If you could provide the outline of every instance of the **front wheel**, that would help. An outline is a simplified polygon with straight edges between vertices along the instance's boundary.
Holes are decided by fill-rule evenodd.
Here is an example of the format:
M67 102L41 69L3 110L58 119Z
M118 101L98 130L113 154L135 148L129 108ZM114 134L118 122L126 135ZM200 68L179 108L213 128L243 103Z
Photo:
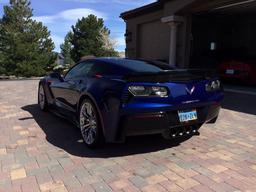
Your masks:
M79 116L79 123L81 132L83 139L87 146L92 148L95 147L99 146L102 143L103 139L101 124L99 118L96 108L92 102L90 100L86 99L82 102L80 109Z
M45 91L42 85L40 83L38 91L38 105L39 105L41 110L43 111L47 111L48 110L48 106L47 99L45 93Z

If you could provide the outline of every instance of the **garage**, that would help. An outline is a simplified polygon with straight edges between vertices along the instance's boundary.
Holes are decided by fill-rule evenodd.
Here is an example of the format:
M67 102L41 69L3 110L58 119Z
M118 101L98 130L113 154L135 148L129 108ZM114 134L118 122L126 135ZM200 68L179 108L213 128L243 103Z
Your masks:
M225 99L223 103L223 108L231 110L256 115L255 105L256 83L256 0L213 0L209 1L203 0L159 0L148 5L124 12L119 16L126 22L126 57L133 58L137 58L162 61L179 68L190 68L213 69L218 71L224 83Z
M209 1L201 0L158 0L158 1L142 7L122 13L121 16L126 22L126 56L130 58L138 58L164 61L170 65L180 68L206 68L217 69L223 79L239 84L256 85L256 12L256 0L213 0Z
M192 18L191 33L190 66L193 68L208 68L217 69L221 75L226 81L238 84L251 84L256 83L256 35L256 1L242 1L242 2L206 7L203 9L197 11L198 7L193 10Z

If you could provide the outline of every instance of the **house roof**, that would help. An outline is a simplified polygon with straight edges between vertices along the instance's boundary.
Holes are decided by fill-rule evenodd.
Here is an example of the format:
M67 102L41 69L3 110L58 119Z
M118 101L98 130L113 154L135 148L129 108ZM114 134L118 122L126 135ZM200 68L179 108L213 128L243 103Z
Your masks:
M238 3L238 4L246 0L213 0L209 1L203 0L196 0L190 3L186 6L179 10L179 13L193 12L203 12L207 10L212 9L216 7L220 7L222 6L224 7L229 5L232 4ZM156 2L150 4L131 10L121 13L120 17L125 20L127 20L133 18L156 11L163 9L164 3L168 1L173 1L171 0L156 0ZM252 0L248 0L248 2L254 3L254 1ZM246 11L248 7L246 5ZM241 7L238 8L241 9ZM254 7L253 5L252 8Z
M169 1L167 0L158 0L155 2L138 8L121 13L120 17L125 20L133 18L144 14L151 13L151 12L159 10L163 8L163 5L165 1Z

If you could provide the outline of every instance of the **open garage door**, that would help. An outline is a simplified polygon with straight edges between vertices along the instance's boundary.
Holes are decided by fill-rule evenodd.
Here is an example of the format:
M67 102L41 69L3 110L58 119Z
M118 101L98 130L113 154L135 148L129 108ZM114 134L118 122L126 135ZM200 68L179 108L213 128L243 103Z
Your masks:
M229 80L237 82L243 82L247 84L256 84L256 8L256 0L249 0L247 1L238 1L231 3L219 4L215 6L211 5L210 7L198 10L193 13L192 20L192 29L191 46L190 65L192 67L209 68L218 69L222 77Z

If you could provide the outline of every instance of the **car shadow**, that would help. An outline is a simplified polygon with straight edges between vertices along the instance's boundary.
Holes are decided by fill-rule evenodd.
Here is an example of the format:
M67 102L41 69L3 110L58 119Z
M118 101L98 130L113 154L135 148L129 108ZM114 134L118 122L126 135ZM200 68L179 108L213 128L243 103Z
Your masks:
M254 115L256 115L256 97L255 95L243 94L239 93L225 92L224 100L222 104L222 107L226 109L235 111L249 114Z
M39 109L38 105L34 104L35 105L29 105L22 107L22 109L29 112L32 116L19 119L19 120L24 121L28 120L32 118L36 121L40 128L45 132L47 141L53 145L62 149L71 154L75 156L84 157L92 157L101 158L116 157L153 152L177 146L181 143L189 139L190 137L180 139L172 140L168 140L164 139L161 135L144 136L132 137L128 137L125 143L121 144L106 144L96 149L90 149L82 142L82 138L79 129L72 124L68 121L61 118L51 113L43 112Z

